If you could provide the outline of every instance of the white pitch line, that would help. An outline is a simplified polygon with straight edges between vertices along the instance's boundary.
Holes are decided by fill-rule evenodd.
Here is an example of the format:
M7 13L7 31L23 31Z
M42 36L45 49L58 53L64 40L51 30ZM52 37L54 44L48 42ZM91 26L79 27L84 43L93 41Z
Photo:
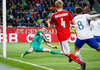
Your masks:
M38 67L49 70L55 70L50 68L49 68L37 65L38 64L34 64L27 62L26 62L19 60L10 58L6 58L14 61L16 61L27 64Z
M66 64L70 64L66 62L67 63L48 63L38 64L41 65L58 65L61 64L59 65ZM75 63L70 63L73 64L77 64Z

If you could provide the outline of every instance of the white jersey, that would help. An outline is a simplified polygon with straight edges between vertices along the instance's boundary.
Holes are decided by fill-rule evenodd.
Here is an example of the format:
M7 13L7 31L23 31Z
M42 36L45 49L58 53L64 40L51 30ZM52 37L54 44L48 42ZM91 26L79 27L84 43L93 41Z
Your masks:
M93 38L93 35L90 29L90 27L88 21L88 20L92 19L90 17L90 15L86 14L81 14L75 17L74 18L75 22L77 23L74 25L76 29L78 38L81 40L92 38Z
M98 21L93 21L93 19L90 23L90 27L92 30L92 34L95 36L100 36L100 19L96 20Z

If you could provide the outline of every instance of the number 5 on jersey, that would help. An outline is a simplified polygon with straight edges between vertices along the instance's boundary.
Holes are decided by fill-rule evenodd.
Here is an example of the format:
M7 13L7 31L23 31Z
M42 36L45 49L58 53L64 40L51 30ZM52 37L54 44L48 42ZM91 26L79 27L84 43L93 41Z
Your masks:
M62 25L65 29L65 20L64 22L62 17L61 20L61 27Z

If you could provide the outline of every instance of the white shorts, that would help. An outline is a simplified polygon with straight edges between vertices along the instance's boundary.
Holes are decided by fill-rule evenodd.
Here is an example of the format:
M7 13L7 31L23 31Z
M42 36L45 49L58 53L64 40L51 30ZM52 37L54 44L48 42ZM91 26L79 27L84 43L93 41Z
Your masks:
M70 54L70 48L68 42L68 40L64 40L66 41L59 42L61 49L64 55L65 54Z

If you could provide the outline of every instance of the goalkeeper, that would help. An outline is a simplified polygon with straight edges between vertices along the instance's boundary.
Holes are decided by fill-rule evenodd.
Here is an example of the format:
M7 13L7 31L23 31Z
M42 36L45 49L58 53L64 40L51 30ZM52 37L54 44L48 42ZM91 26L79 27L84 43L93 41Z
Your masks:
M46 29L44 26L40 28L42 29L40 30L39 30L36 32L34 37L30 45L30 49L25 52L25 53L21 55L21 58L25 56L27 54L34 52L50 52L52 54L60 54L62 53L55 51L50 50L52 49L48 49L46 48L40 47L40 45L43 39L45 41L46 45L50 47L58 49L57 48L57 46L51 46L53 45L49 44L49 40L48 42L47 38L44 33L45 33Z

